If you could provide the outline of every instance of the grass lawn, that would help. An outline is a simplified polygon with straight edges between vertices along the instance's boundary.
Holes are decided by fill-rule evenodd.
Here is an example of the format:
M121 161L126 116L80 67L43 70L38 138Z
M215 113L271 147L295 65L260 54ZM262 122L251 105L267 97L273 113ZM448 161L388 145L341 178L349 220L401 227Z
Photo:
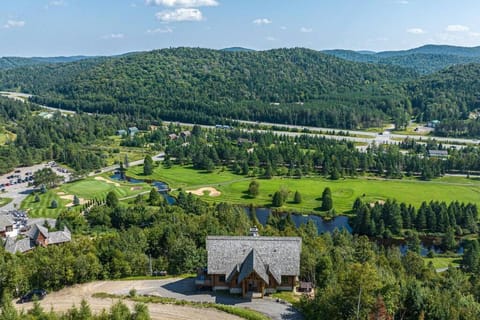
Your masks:
M13 133L12 133L0 128L0 145L4 145L8 142L14 141L16 139L16 135Z
M169 169L165 169L162 165L156 167L152 175L148 176L143 176L143 166L130 167L127 174L130 177L138 179L145 179L161 181L169 184L170 188L175 189L181 188L184 189L194 186L198 187L212 185L222 183L228 183L239 180L245 179L246 177L234 174L226 168L223 172L222 169L216 169L213 173L209 173L200 170L196 170L189 166L175 166Z
M204 186L213 186L221 192L220 197L211 197L205 194L202 198L207 201L216 202L224 201L234 203L247 205L252 203L258 206L270 206L273 193L281 189L286 189L290 192L290 196L283 208L292 211L306 212L317 211L321 204L320 197L325 187L331 187L334 206L338 213L344 213L349 211L358 196L368 203L391 198L419 207L423 201L436 200L450 202L456 200L463 202L471 202L480 205L480 180L457 177L445 177L430 181L420 181L416 179L387 180L370 177L361 177L334 181L319 177L305 177L301 179L296 179L276 177L270 180L258 179L260 192L258 198L252 198L245 194L251 179L244 176L235 175L228 170L223 171L219 169L210 174L187 167L175 166L167 170L161 166L155 169L153 175L146 177L142 175L143 166L129 168L128 175L136 178L158 180L167 182L171 188L194 189ZM297 189L302 195L302 204L292 204L293 195Z
M450 265L454 267L458 267L460 265L461 261L461 257L448 258L444 257L437 257L431 258L423 257L424 261L427 265L431 262L432 262L435 269L440 269L449 267Z
M2 207L6 205L12 201L14 199L8 198L0 198L0 207Z
M62 210L64 210L65 206L72 201L61 199L59 195L53 190L49 190L44 194L38 193L40 200L39 202L35 202L35 196L32 194L27 197L22 203L20 207L22 209L28 211L29 217L36 218L41 217L56 218ZM50 206L53 200L56 200L58 204L58 208L51 208Z
M101 180L96 180L93 178L88 178L70 183L64 184L58 188L60 192L64 192L65 194L76 195L81 198L86 199L104 199L109 191L114 191L118 198L123 198L136 195L143 192L151 190L151 187L146 184L136 184L126 183L110 180L111 184Z
M146 184L117 183L119 186L115 185L116 182L109 183L91 178L85 179L65 184L44 194L38 193L41 202L34 202L35 197L33 194L28 196L21 204L21 208L28 211L29 217L45 217L56 218L61 211L65 210L66 206L72 202L70 199L62 199L62 196L75 195L81 199L90 200L95 198L100 199L104 199L109 191L114 191L119 198L134 196L140 193L150 191L151 187ZM51 200L56 200L59 205L56 209L50 208Z

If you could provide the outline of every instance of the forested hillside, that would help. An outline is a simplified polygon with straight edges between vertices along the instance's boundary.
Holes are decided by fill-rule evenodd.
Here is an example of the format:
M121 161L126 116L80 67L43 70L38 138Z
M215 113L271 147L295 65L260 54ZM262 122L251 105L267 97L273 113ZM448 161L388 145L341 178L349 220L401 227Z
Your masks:
M259 52L228 52L203 49L180 48L155 51L108 59L96 64L91 60L68 64L24 68L3 72L0 77L3 89L14 89L38 94L37 102L74 110L78 108L88 112L141 114L148 117L195 122L214 123L225 118L232 118L348 128L363 127L377 125L398 109L403 109L407 107L400 81L412 78L413 73L403 69L352 63L307 49L284 49Z
M77 56L65 57L62 56L58 57L34 57L30 58L14 57L0 57L0 70L5 69L11 69L20 67L46 64L65 63L72 62L89 59L91 59L94 57L81 56Z
M470 136L480 132L477 121L468 119L479 107L480 83L478 79L480 64L457 65L423 77L411 70L391 65L383 65L382 59L390 59L388 63L413 66L419 62L430 70L464 59L480 59L469 55L459 56L417 52L383 58L379 55L343 51L343 56L365 56L367 61L378 58L378 64L351 62L312 50L298 48L263 51L228 51L193 48L177 48L130 54L117 57L91 59L68 63L24 67L0 72L0 88L35 94L34 101L45 105L95 113L122 113L149 120L158 119L210 124L223 123L236 119L351 129L356 128L378 127L389 120L402 127L412 115L420 121L442 120L442 125L437 128L437 133L446 136Z
M442 49L434 50L435 49L427 50L426 46L423 50L419 48L415 50L391 52L369 53L360 53L355 51L343 50L333 50L325 51L325 53L347 60L357 62L363 62L397 66L414 70L422 74L430 74L455 65L463 65L471 63L480 63L480 53L475 55L476 50L470 54L465 53L462 55L462 51Z

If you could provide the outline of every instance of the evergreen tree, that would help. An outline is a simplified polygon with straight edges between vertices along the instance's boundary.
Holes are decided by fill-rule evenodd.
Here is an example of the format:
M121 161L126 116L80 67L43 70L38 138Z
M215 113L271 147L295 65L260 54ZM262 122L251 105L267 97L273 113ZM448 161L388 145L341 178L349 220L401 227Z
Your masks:
M248 194L252 197L257 197L259 193L259 184L256 180L252 180L249 185L248 192Z
M333 203L331 191L329 187L326 187L323 192L322 195L322 210L325 211L332 209L333 205Z
M76 206L80 205L80 200L78 196L76 195L74 195L73 200L73 205Z
M294 195L294 203L299 204L302 202L302 197L299 191L297 190Z
M284 197L281 191L276 191L273 196L272 202L272 206L275 207L279 207L283 206L284 202Z
M152 206L156 206L160 205L163 199L163 198L160 194L156 188L152 188L149 194L149 197L148 201Z
M114 191L110 191L107 195L106 198L106 203L107 207L114 208L118 206L119 202L118 198Z
M57 200L52 200L50 206L50 208L54 209L58 208L58 204Z
M151 156L149 155L147 155L144 160L143 173L143 174L147 176L152 174L153 172L153 160Z

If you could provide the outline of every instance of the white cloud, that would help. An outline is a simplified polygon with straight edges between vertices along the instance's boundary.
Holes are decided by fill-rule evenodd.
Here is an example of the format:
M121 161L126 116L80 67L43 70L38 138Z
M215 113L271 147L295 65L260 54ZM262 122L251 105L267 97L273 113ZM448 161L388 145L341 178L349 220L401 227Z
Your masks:
M405 5L409 4L409 1L407 0L397 0L399 1L395 1L399 4Z
M304 27L301 27L300 30L300 32L305 33L310 33L314 30L313 29Z
M201 11L197 9L193 8L180 8L173 10L165 10L157 13L156 16L157 19L164 22L171 22L192 21L199 21L203 20L203 16Z
M267 18L259 18L254 20L251 22L257 25L263 25L270 24L273 22L269 19Z
M219 4L218 1L214 0L146 0L146 4L149 5L153 5L170 7L193 8L205 6L216 6Z
M111 33L113 34L106 35L101 38L105 39L122 39L126 36L122 33Z
M4 28L8 29L13 28L17 28L24 27L26 23L24 22L26 21L16 20L8 20L6 24L5 23Z
M173 31L173 29L167 26L168 27L163 28L151 29L147 30L147 33L150 34L167 33L172 33Z
M410 29L405 30L409 33L417 35L424 34L426 33L426 31L420 28L408 28Z
M285 26L281 26L280 29L283 30L287 30L287 27Z
M478 32L470 32L470 34L469 32L470 36L475 37L480 37L480 33Z
M269 36L265 38L267 41L276 41L276 38L271 36Z
M466 32L470 30L471 29L467 26L461 25L448 25L445 30L448 32Z
M47 7L54 7L65 6L66 4L66 2L62 0L53 0L55 1L50 1Z

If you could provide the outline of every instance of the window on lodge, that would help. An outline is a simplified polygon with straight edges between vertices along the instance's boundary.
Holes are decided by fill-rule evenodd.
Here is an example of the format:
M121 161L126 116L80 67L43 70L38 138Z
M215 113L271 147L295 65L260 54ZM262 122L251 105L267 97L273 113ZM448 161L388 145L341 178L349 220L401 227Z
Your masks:
M219 278L219 282L220 282L224 283L226 280L226 279L225 275L220 275Z
M289 277L287 276L281 276L281 285L290 285L289 281Z

